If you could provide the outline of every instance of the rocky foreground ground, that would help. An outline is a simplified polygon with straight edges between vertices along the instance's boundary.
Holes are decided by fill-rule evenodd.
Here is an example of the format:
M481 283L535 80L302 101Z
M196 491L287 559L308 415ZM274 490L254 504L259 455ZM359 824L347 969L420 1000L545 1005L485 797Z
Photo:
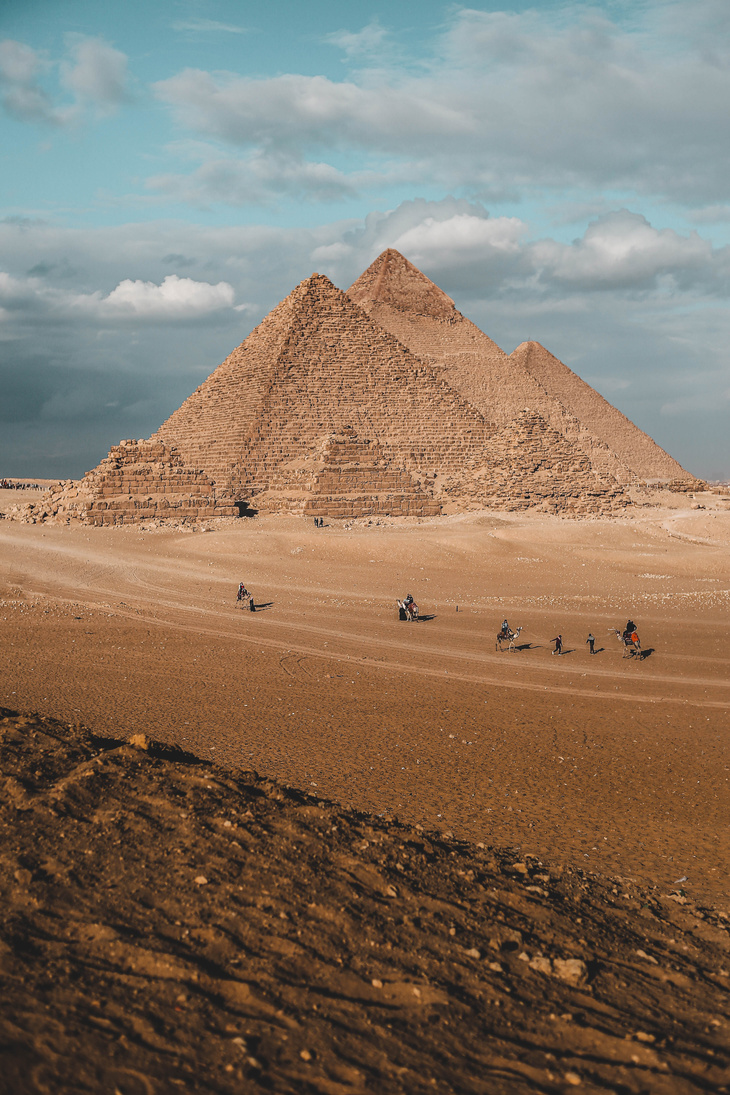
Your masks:
M0 881L3 916L0 921L0 1091L134 1095L169 1092L561 1092L566 1090L667 1093L730 1091L730 950L726 915L692 904L680 888L667 893L520 855L519 849L493 849L351 811L244 771L223 769L139 735L128 742L95 736L78 727L0 709Z

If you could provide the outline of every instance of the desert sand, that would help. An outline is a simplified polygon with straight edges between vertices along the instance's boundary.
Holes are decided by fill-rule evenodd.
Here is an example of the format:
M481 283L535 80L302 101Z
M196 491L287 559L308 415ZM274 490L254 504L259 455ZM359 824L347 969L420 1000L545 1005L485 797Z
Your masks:
M681 1091L722 1090L727 1077L728 862L730 647L730 513L719 495L705 495L705 509L694 509L689 497L651 494L661 505L631 507L631 517L563 520L542 514L493 512L424 519L314 523L286 515L203 523L195 529L0 523L0 702L6 715L3 766L7 796L4 874L13 911L3 966L13 988L2 1036L44 1063L33 1091L99 1090L104 1067L123 1093L166 1091L165 1068L180 1090L229 1091L243 1078L257 1091L444 1091ZM252 848L244 873L245 907L266 910L252 936L230 932L239 867L214 840L231 819L238 848ZM637 622L645 657L627 659L611 629L629 617ZM280 820L261 819L235 772L255 769L256 802L273 799ZM443 938L416 977L412 962L436 930L426 911L436 909ZM374 842L376 863L342 866L339 828L348 852ZM494 649L503 617L523 629L514 653ZM308 916L319 900L325 920L292 941L288 919ZM200 757L122 747L136 733ZM395 600L411 591L424 617L417 623L399 622ZM584 961L587 972L571 985L556 977L554 959ZM362 870L377 871L382 893L359 906ZM83 1081L61 1080L84 1045L91 1056ZM207 981L177 963L184 934ZM293 841L291 812L305 819L301 845L276 842L280 826ZM82 794L81 777L97 756L106 776ZM241 579L254 594L257 612L240 610L234 595ZM185 806L191 783L225 799ZM400 874L408 900L396 910L386 889ZM228 886L213 899L195 877L223 878ZM311 998L303 987L316 969L322 983ZM549 640L560 632L566 654L554 658ZM185 859L184 878L172 872L176 847ZM592 909L583 930L575 901ZM59 725L14 717L39 712ZM585 641L591 630L598 641L592 658ZM613 962L610 983L594 979ZM376 980L391 993L384 1010ZM362 1047L383 1045L377 1062ZM373 941L379 961L361 958ZM57 869L42 866L50 847Z
M727 737L730 694L730 513L717 507L693 511L681 497L674 508L635 507L633 519L562 520L541 515L492 513L417 521L332 523L326 528L283 516L223 522L209 532L0 524L2 661L0 702L10 708L82 723L97 733L146 732L223 764L243 765L354 807L452 831L459 837L534 850L605 873L626 874L665 887L684 875L698 897L726 900L730 777ZM610 627L622 627L629 616L637 622L646 657L628 660ZM495 651L495 634L504 617L523 630L517 652ZM411 591L426 618L415 624L398 622L395 599ZM243 579L261 608L254 615L237 607L234 594ZM550 638L563 634L565 656L551 656ZM592 630L600 653L590 658L585 640Z

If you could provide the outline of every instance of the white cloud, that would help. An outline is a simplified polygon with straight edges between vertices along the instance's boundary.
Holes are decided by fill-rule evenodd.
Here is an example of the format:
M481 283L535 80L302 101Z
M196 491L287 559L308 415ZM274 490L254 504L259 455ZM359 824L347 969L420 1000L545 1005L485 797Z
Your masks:
M60 120L49 98L38 82L38 77L46 67L45 59L38 53L23 43L7 39L0 43L0 100L4 108L9 115L21 121L37 121L55 124Z
M380 25L379 20L375 19L357 32L342 30L330 33L324 37L324 41L342 50L348 58L353 58L377 56L378 60L382 60L382 51L388 40L388 32Z
M173 30L195 33L225 33L242 34L246 33L246 28L242 26L223 23L208 19L200 18L194 18L186 20L176 21L172 23Z
M506 13L456 8L428 63L404 64L377 48L385 31L376 22L356 33L342 31L328 37L362 66L341 81L295 73L260 79L188 69L154 85L154 93L170 107L181 126L267 158L288 155L319 163L341 164L343 153L359 159L359 170L393 172L396 160L409 180L477 194L511 186L516 192L607 188L708 204L724 202L730 166L730 115L724 106L730 98L730 50L717 33L724 17L713 0L698 0L694 5L648 3L639 7L625 25L582 5Z
M71 94L71 101L55 102L47 90L40 84L40 77L49 75L55 68L45 55L20 42L10 40L0 41L0 101L8 114L22 121L64 126L78 124L91 109L98 116L109 114L128 99L127 56L101 39L74 34L66 36L67 55L58 66L61 89Z
M101 318L143 318L149 320L194 320L234 306L235 292L228 282L220 282L215 285L173 275L166 276L160 285L148 281L124 279L106 298L95 296L87 299L97 301Z
M76 292L50 285L38 277L19 278L0 271L0 301L6 310L19 317L29 317L37 321L56 322L83 320L100 322L151 321L156 323L197 321L233 307L236 292L228 282L213 284L168 274L159 285L150 281L123 279L107 296L98 290L90 293Z
M488 218L461 213L446 220L438 220L429 216L419 224L407 230L398 237L393 245L397 249L413 256L414 263L443 260L447 257L450 262L462 258L472 258L477 254L481 260L490 251L515 254L519 249L521 238L527 234L528 226L518 218L510 217Z
M551 240L539 241L532 249L534 267L546 276L563 285L570 284L584 289L637 287L655 284L663 277L692 281L709 273L715 263L712 245L694 232L685 237L668 228L657 230L641 215L622 210L602 217L590 224L582 239L566 246Z
M305 161L300 157L284 154L266 155L257 150L245 158L217 157L208 146L203 153L204 162L190 174L171 173L150 177L146 182L146 187L172 199L204 207L220 202L232 206L255 205L271 205L284 196L298 199L324 201L339 201L356 196L358 186L371 181L363 174L349 177L328 163Z
M69 35L68 42L70 58L61 64L61 82L75 97L79 109L86 105L92 105L100 114L111 112L128 99L127 84L127 56L98 38L89 38L77 35Z

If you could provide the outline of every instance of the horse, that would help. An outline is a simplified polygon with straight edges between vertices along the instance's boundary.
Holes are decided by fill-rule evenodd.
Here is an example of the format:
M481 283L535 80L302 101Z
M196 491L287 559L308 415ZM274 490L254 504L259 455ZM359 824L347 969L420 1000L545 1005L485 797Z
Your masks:
M624 647L624 658L629 657L641 656L641 646L638 634L636 631L630 633L621 631L612 627L608 632L613 632Z
M515 643L524 627L520 626L516 631L510 629L502 630L497 634L496 639L495 650L502 650L502 642L508 642L508 651L513 652L516 650Z
M408 603L403 601L397 600L397 604L401 614L401 618L404 618L408 621L417 621L419 616L419 607L412 601Z

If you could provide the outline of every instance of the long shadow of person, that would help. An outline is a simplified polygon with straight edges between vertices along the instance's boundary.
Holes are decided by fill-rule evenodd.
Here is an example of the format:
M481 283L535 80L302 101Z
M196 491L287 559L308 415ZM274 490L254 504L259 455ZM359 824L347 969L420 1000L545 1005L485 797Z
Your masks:
M419 615L418 619L422 622L430 621L436 618L436 614L429 614L427 615Z

